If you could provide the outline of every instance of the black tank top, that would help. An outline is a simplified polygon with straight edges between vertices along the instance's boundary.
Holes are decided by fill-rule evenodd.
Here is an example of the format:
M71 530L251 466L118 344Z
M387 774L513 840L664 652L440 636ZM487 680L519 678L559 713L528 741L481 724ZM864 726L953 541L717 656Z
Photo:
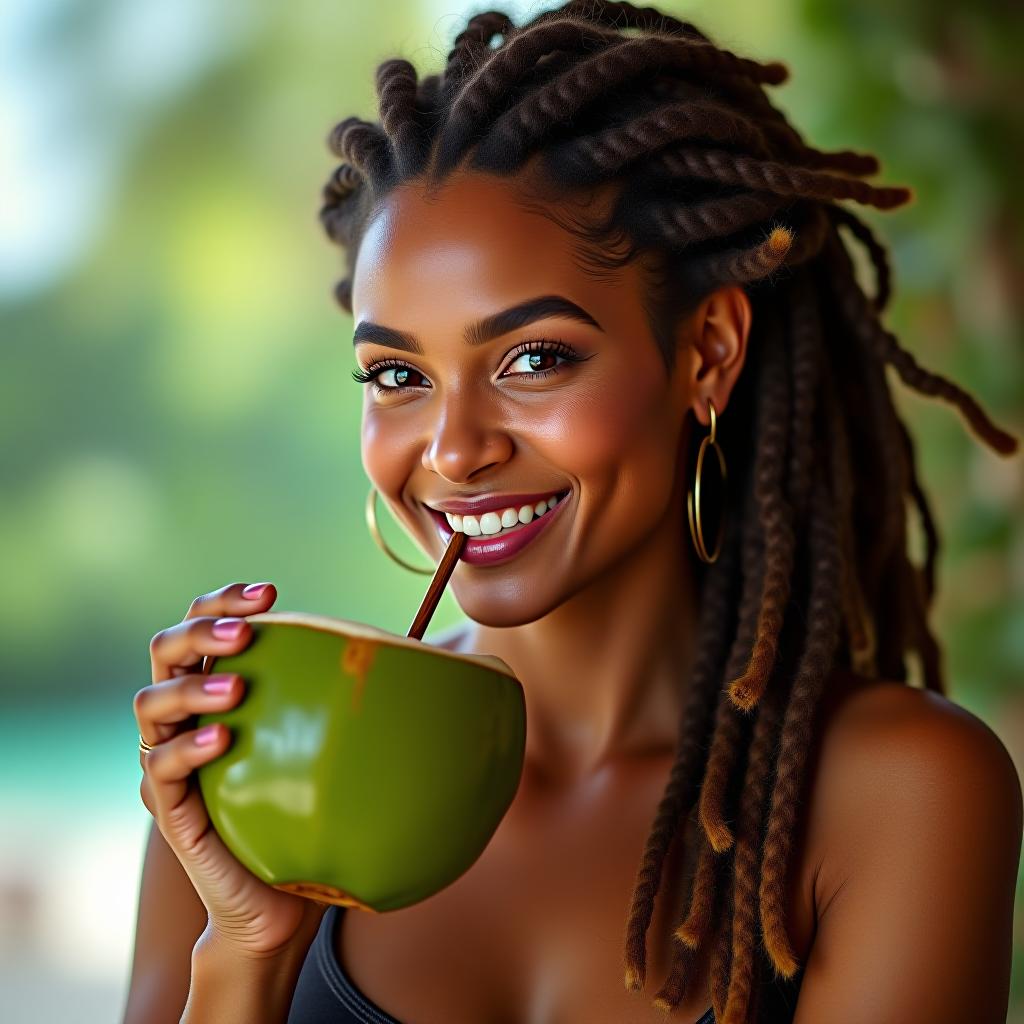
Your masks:
M403 1024L367 999L355 986L345 973L335 953L335 936L345 908L332 905L324 914L317 934L310 948L300 973L290 1010L287 1024ZM715 1018L712 1007L694 1024L714 1024Z

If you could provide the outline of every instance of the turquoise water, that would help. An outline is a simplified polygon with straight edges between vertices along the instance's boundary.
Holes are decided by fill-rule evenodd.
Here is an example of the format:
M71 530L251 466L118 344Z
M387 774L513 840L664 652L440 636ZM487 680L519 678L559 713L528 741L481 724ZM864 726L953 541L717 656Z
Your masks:
M3 1021L15 1024L52 1020L72 1020L85 1024L119 1020L130 960L141 858L151 819L140 799L137 736L129 697L120 705L57 702L39 707L6 709L0 719L0 932L0 989L4 994Z
M98 806L108 813L118 810L127 814L142 806L137 789L141 777L137 751L138 736L129 694L122 703L67 703L7 710L0 719L0 797L5 801L59 807L76 816Z

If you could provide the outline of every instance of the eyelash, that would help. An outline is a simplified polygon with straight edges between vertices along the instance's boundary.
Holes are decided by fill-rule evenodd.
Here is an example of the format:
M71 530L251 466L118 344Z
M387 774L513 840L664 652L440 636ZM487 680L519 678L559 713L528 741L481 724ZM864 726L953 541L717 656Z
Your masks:
M563 341L550 339L534 339L516 348L510 361L514 362L525 353L550 351L571 363L581 362L590 357L581 356L574 347ZM410 385L386 386L376 383L377 377L388 368L401 368L418 371L397 359L389 358L372 363L366 370L360 369L352 372L353 379L361 383L373 383L376 393L402 391L414 386ZM513 376L535 379L558 373L560 368L556 366L542 370L513 374Z

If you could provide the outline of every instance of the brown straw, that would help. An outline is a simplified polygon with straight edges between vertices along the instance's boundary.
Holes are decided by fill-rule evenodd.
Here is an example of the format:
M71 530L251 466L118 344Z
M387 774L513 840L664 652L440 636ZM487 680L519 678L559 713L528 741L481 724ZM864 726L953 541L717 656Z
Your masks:
M421 640L458 560L463 546L466 540L466 534L455 530L432 578L425 596L408 632L407 637Z

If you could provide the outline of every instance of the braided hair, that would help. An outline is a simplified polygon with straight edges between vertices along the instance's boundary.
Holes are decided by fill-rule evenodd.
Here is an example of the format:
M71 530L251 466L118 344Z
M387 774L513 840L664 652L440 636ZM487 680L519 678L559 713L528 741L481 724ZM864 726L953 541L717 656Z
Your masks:
M328 145L341 162L324 188L320 222L347 256L348 273L336 288L336 299L349 314L355 257L370 216L390 190L413 179L439 186L457 167L507 177L557 198L605 185L615 189L610 211L599 218L558 220L574 237L583 268L596 274L652 253L658 260L645 309L664 364L671 372L677 319L716 287L743 286L754 310L748 358L719 434L731 461L726 499L741 509L728 523L719 560L697 568L700 603L697 649L669 776L644 849L625 922L624 979L628 991L644 988L647 935L670 844L693 817L699 839L689 901L675 928L669 975L654 1000L665 1011L679 1004L703 947L710 948L711 996L719 1024L754 1021L767 970L791 980L800 968L786 932L784 890L816 709L833 668L907 682L907 654L919 658L925 687L945 694L941 652L928 624L940 540L915 467L915 447L892 402L887 365L911 388L954 404L980 438L1001 454L1017 446L957 384L920 366L880 321L892 289L886 248L841 199L888 210L911 201L910 189L869 184L880 163L870 154L812 149L768 98L763 87L787 80L786 65L748 60L716 45L692 24L624 2L575 0L518 26L499 10L475 15L456 38L442 72L421 78L406 59L388 59L376 69L380 122L347 117L331 131ZM871 297L860 286L840 228L864 247L875 273ZM921 519L926 552L920 567L908 557L907 502Z

